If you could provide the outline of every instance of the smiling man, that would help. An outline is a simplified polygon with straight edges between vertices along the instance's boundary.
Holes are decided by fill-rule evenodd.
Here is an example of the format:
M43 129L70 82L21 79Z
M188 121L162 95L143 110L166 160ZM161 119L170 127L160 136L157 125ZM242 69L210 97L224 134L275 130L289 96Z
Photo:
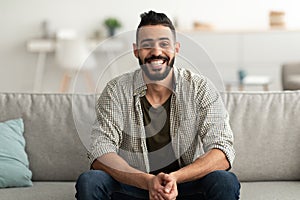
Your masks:
M89 155L92 170L84 173L78 178L76 186L77 194L77 199L111 199L116 192L126 194L129 199L147 199L156 200L193 199L228 200L239 199L240 184L235 175L227 170L231 168L234 157L233 136L229 123L229 117L219 94L205 77L174 66L175 58L179 52L180 46L176 39L175 27L165 14L150 11L141 15L141 21L136 32L136 42L133 46L135 56L138 60L141 68L131 73L128 73L116 78L109 82L98 100L96 108L97 118L92 135L92 142ZM123 199L123 195L114 198Z
M162 25L149 25L145 26L142 26L138 28L137 35L137 44L134 44L134 51L135 55L138 59L141 67L146 76L145 77L153 81L160 81L165 79L169 74L174 64L175 57L174 53L178 53L179 49L179 43L175 43L174 38L175 40L175 32L171 31L170 32L170 28Z

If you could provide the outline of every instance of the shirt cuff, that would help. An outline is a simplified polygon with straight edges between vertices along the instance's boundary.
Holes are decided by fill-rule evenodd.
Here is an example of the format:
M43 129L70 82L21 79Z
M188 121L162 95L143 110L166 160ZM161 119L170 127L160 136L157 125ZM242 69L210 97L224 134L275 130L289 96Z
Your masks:
M95 160L105 154L110 153L117 153L117 148L113 145L101 145L101 147L94 148L92 151L88 152L88 157L90 165L92 165Z
M235 152L233 148L234 147L228 146L224 146L216 144L213 145L208 148L211 149L218 149L222 151L225 155L230 165L229 169L227 170L230 170L233 164L233 163L235 156Z

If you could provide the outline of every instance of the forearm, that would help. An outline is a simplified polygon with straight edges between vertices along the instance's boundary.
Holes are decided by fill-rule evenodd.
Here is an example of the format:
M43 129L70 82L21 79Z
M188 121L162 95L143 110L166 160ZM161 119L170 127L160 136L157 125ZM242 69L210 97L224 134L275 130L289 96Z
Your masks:
M179 170L172 173L170 174L175 177L177 183L179 183L196 180L203 177L208 174L214 171L219 170L224 170L229 169L230 165L225 155L221 150L217 149L212 149L197 159L192 163L189 165L184 167Z
M148 184L149 180L153 178L153 175L149 174L146 173L136 169L129 166L127 162L118 155L115 153L109 153L100 157L92 163L92 168L98 170L102 170L104 171L113 177L113 178L122 183L130 185L147 190L148 188Z

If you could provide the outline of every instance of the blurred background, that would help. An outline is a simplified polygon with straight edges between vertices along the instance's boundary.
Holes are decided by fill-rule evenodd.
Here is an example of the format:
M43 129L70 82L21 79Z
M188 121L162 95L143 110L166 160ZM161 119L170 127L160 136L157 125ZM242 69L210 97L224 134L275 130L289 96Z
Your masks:
M123 41L116 35L135 30L140 20L139 14L151 10L165 13L174 21L178 32L185 35L203 47L216 66L223 80L225 89L230 90L269 90L300 89L300 14L298 10L300 2L293 0L268 0L264 1L254 0L207 0L155 0L149 1L131 0L127 1L115 0L106 1L102 0L29 0L25 1L9 0L0 0L0 92L72 92L72 85L74 81L74 76L84 61L86 65L82 71L82 84L84 88L81 92L94 92L100 67L103 71L106 66L101 66L97 60L112 58L125 51L129 55L134 36L128 41ZM93 57L86 60L89 53L102 41L107 41ZM132 57L129 61L123 60L124 65L137 65L136 60ZM119 70L110 72L110 79L117 75ZM93 70L99 69L96 74Z

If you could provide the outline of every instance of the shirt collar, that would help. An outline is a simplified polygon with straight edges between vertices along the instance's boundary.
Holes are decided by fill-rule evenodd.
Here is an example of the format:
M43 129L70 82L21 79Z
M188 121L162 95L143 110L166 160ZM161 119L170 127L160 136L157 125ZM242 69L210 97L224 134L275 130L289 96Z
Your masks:
M145 83L143 78L143 74L141 69L137 69L139 70L136 70L134 78L134 86L133 84L134 94L132 95L136 96L137 95L144 96L146 92L147 88L146 84Z

